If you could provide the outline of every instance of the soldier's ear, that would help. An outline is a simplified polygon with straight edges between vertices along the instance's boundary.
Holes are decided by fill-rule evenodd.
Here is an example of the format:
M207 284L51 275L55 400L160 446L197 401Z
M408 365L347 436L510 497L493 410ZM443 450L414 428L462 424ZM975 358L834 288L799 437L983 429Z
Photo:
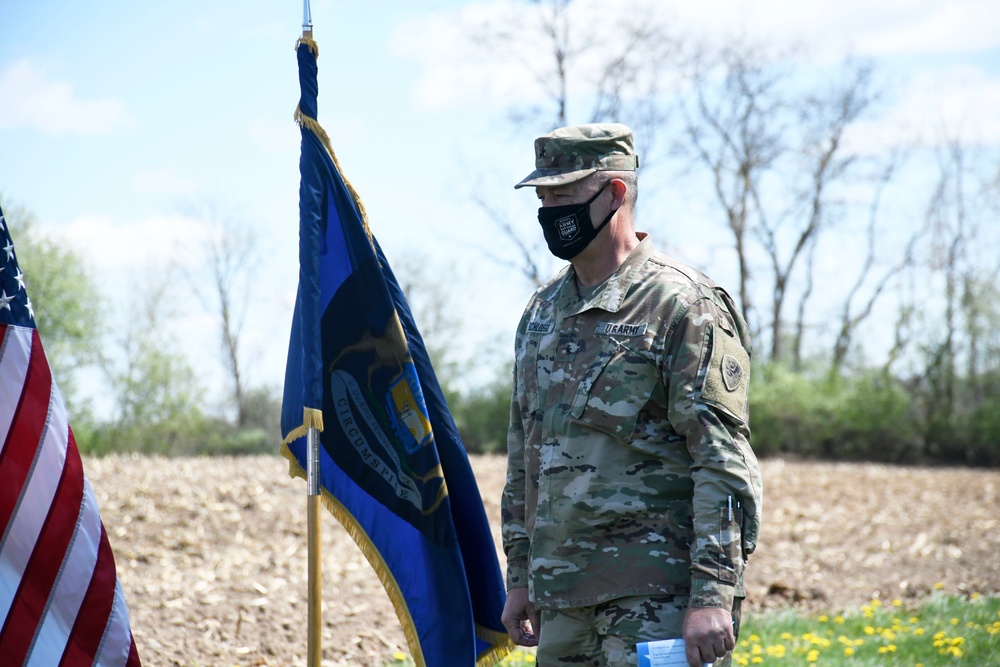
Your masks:
M613 197L611 204L612 209L617 210L623 204L627 190L627 185L621 179L612 179L610 182L610 187Z

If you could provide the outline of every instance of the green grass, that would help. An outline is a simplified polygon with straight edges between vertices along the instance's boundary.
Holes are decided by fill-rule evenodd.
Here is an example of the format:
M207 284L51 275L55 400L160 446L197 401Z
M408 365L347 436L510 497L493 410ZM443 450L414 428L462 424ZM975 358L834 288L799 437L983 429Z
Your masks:
M918 606L911 606L898 600L888 601L873 600L859 609L839 614L803 615L794 611L753 613L746 614L733 664L742 667L757 665L840 667L933 667L963 665L1000 665L1000 597L985 597L974 594L969 598L934 596ZM499 664L505 667L535 667L534 651L519 648ZM398 652L386 667L405 667L413 664L408 656Z
M997 665L1000 654L1000 598L973 595L970 599L934 596L918 607L911 607L898 600L886 602L873 600L856 611L835 615L804 616L793 612L748 615L734 659L734 664L743 667L758 665L854 667L934 667L946 665Z

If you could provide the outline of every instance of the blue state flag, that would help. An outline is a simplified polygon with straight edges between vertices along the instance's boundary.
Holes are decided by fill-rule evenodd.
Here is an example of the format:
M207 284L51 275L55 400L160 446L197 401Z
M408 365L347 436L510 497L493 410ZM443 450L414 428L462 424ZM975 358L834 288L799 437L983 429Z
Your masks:
M301 96L297 114L302 134L300 200L300 277L286 371L282 415L283 453L288 457L293 474L306 475L306 426L320 427L320 480L325 504L347 529L380 577L400 619L415 665L432 667L491 666L513 648L500 619L505 597L504 583L485 511L469 461L400 287L370 229L360 199L342 175L325 133L317 122L316 44L304 38L297 47Z

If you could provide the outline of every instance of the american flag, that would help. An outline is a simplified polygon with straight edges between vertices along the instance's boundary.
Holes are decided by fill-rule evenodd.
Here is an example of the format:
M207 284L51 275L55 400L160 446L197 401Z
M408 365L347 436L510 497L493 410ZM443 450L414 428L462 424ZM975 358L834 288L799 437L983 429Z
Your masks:
M7 223L0 209L0 447L0 665L75 666L79 665L140 666L140 662L130 627L127 607L117 576L113 554L66 415L63 401L51 374L35 324L33 306L25 291L25 277L19 269Z

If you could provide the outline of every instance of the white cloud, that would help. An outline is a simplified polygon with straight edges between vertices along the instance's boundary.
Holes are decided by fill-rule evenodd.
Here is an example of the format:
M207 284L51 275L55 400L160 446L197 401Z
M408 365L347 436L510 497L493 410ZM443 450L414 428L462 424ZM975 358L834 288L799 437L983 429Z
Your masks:
M113 98L94 99L90 100L79 98L70 83L47 80L45 71L24 60L9 67L0 74L0 89L4 93L0 108L0 129L8 128L31 127L54 135L71 134L101 134L133 122L121 101Z
M745 0L703 0L699 2L671 2L677 17L676 27L691 34L725 38L742 34L771 43L803 44L814 57L838 58L849 52L862 55L906 55L949 52L968 52L1000 47L1000 16L993 0L952 0L946 3L934 0L844 0L834 3L815 3L796 0L770 0L766 2L749 2Z
M193 217L178 215L162 215L124 223L100 216L84 215L68 223L47 230L64 239L92 265L97 266L101 276L113 281L127 281L131 272L149 270L170 265L188 266L202 259L201 253L190 250L202 248L210 229L206 223Z
M949 140L958 140L967 145L1000 145L1000 77L991 78L980 69L965 64L952 67L925 70L915 75L905 83L892 107L881 118L859 123L851 129L846 139L851 149L866 153L877 152L902 147L935 147Z
M569 6L576 29L601 25L594 17L649 15L650 19L663 22L672 33L688 40L720 44L740 36L779 48L801 46L795 57L835 62L848 55L871 56L901 56L972 53L1000 48L1000 14L993 0L850 0L821 4L791 0L752 2L745 0L672 0L586 0ZM441 11L415 17L397 26L390 46L395 55L420 61L423 67L414 89L415 104L436 109L538 101L542 93L525 65L544 68L552 60L544 36L529 30L533 8L512 0L493 0L465 5L451 12ZM475 33L487 26L487 33L507 26L518 62L488 55ZM579 69L586 72L586 62Z

